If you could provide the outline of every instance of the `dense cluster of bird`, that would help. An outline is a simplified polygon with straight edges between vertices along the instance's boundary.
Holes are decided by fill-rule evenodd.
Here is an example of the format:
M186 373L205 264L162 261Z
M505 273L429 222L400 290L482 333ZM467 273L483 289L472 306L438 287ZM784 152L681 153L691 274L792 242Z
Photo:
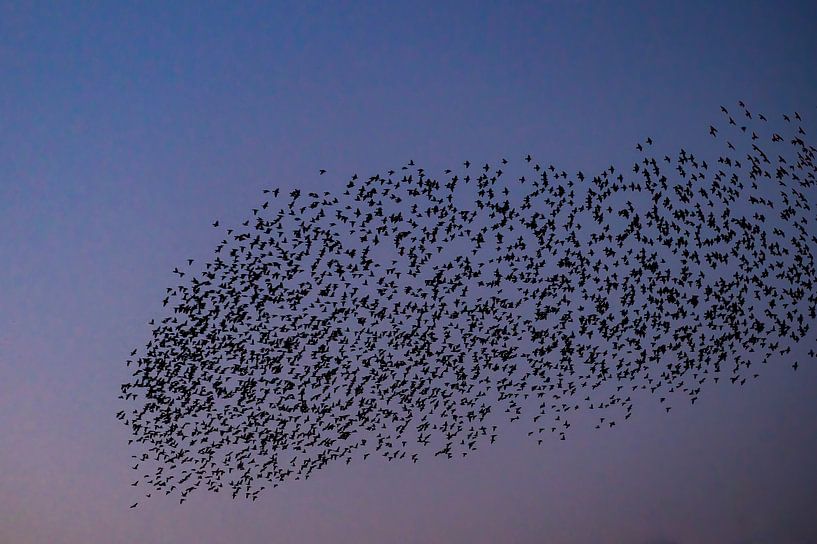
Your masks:
M467 162L440 181L410 161L399 170L363 178L352 176L342 192L264 190L265 200L237 230L230 229L200 273L175 269L183 284L168 289L163 304L173 311L153 322L152 338L140 355L132 352L133 380L120 388L128 407L117 415L130 427L137 453L134 468L149 488L185 499L195 488L223 489L254 500L266 486L306 477L327 464L377 452L391 459L417 460L424 451L453 458L495 440L504 421L523 419L540 443L547 434L564 440L574 412L584 409L599 411L598 426L611 426L632 414L633 398L643 390L657 395L668 412L670 397L681 395L694 402L707 382L725 378L741 385L771 359L792 360L791 347L806 338L817 311L814 213L815 147L807 145L799 114L783 117L778 126L740 104L736 112L722 108L726 122L709 130L722 156L706 160L683 149L675 156L651 157L652 139L637 144L639 160L624 172L611 166L597 175L571 174L528 156L481 165Z

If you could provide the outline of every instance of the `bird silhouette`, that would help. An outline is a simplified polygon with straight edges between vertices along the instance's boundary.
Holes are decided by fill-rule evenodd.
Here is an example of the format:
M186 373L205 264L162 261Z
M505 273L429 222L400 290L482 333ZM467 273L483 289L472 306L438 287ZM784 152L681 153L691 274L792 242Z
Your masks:
M609 429L632 415L638 392L654 394L667 414L681 398L694 404L708 385L724 377L737 387L760 375L764 363L791 358L793 345L816 342L811 326L817 315L817 271L814 267L816 148L807 143L799 114L785 118L782 128L743 105L746 131L721 108L728 121L707 157L684 149L649 156L658 145L648 137L632 167L577 172L576 176L526 155L517 163L503 158L473 170L446 169L441 181L414 163L346 181L339 192L263 191L264 201L240 227L227 229L212 257L196 270L189 258L187 273L174 269L181 283L168 287L161 301L167 315L151 319L151 339L131 356L136 364L131 380L119 388L127 407L116 414L130 429L134 460L147 494L156 489L184 501L199 488L253 500L285 481L305 479L329 464L379 454L393 462L417 462L425 452L453 460L497 440L505 423L527 420L536 443L567 439L573 415L583 409L601 414L595 427Z

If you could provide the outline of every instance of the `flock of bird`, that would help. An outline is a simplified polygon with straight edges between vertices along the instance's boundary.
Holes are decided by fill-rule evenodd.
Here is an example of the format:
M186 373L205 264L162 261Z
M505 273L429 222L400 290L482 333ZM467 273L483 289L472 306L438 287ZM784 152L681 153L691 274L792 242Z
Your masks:
M467 161L438 180L413 163L367 178L352 177L338 193L266 189L264 201L239 228L229 230L201 271L175 269L181 284L166 290L167 316L153 321L152 337L144 349L132 352L133 380L120 388L127 407L116 415L132 430L137 485L184 499L198 487L216 491L228 486L234 495L255 499L261 491L289 479L303 479L330 463L376 454L416 462L424 452L453 458L495 441L505 421L523 420L539 444L549 436L564 440L574 413L589 409L598 412L597 427L613 425L631 416L634 396L645 391L656 395L667 411L676 395L695 403L706 383L723 379L743 385L769 360L793 359L792 347L806 338L817 311L814 213L815 147L807 144L799 113L782 117L777 126L741 103L732 111L722 107L724 123L709 130L721 156L704 158L682 149L675 156L652 157L652 139L637 144L640 159L624 171L611 166L596 175L566 172L528 156L481 165Z

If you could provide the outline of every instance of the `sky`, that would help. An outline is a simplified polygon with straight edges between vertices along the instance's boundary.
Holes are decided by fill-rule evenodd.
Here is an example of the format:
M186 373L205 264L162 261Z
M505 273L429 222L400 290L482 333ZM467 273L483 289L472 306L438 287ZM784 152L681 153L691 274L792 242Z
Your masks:
M427 457L415 464L375 458L326 468L304 482L291 481L249 502L201 492L183 504L157 497L134 508L128 429L117 420L119 385L131 377L124 363L133 348L145 344L174 268L189 258L207 260L220 239L210 223L237 224L260 202L263 187L341 189L351 173L368 176L413 160L434 172L468 159L478 162L533 153L568 170L598 171L612 164L627 167L635 155L634 144L649 135L668 154L682 147L706 154L710 141L707 129L722 105L743 101L768 115L799 110L813 126L817 115L817 5L813 2L171 2L0 2L0 543L178 543L461 542L675 544L817 543L817 368L810 363L793 372L789 361L772 361L757 381L708 388L694 406L678 404L669 415L651 398L637 405L632 419L611 429L578 428L564 441L535 442L521 426L508 426L498 442L458 461Z

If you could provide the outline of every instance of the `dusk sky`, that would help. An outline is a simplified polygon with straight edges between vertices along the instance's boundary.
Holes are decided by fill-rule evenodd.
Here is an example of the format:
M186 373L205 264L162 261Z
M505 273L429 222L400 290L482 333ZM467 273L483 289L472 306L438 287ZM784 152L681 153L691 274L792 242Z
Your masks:
M670 414L647 394L624 425L598 430L578 420L567 440L532 441L523 425L506 425L499 441L460 460L427 456L417 463L376 458L330 465L304 481L289 481L251 502L201 490L184 503L157 495L136 507L128 429L117 420L119 386L131 377L124 361L150 338L149 320L161 314L165 287L174 284L173 268L188 260L207 261L223 235L210 224L238 225L259 205L264 187L341 191L352 173L367 177L413 160L433 175L468 159L479 163L532 153L569 171L598 172L612 164L626 171L636 156L635 144L650 135L661 153L715 154L707 127L719 118L721 106L743 102L772 118L798 109L809 127L817 128L817 6L816 2L139 2L0 2L0 519L0 544L159 543L427 543L814 544L817 538L817 367L806 358L795 373L789 360L772 361L747 385L707 384L695 405L677 402ZM797 353L816 347L813 331Z

